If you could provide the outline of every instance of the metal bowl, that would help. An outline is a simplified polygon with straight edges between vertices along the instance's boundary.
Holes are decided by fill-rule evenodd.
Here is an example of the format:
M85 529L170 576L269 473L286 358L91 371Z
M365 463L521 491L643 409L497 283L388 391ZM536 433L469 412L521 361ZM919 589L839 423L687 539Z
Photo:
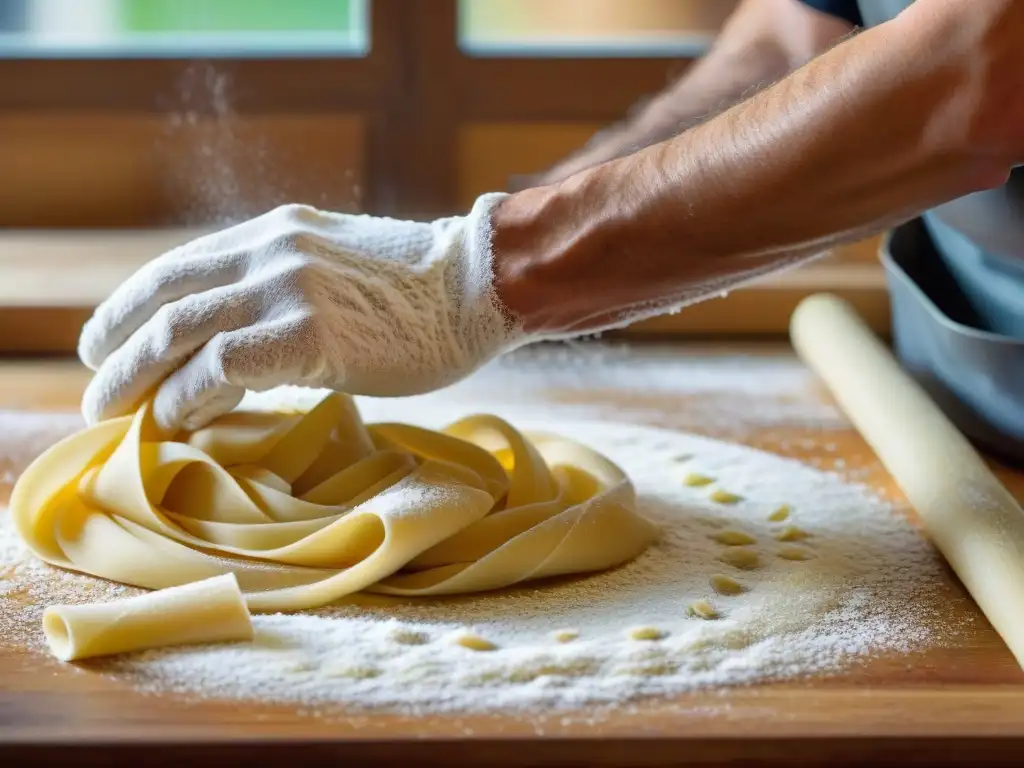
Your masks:
M887 274L892 312L892 328L895 351L905 369L922 384L939 406L966 436L984 450L1015 464L1024 464L1024 339L997 333L986 319L988 307L979 307L977 295L971 299L938 249L926 225L920 218L895 229L884 239L880 254Z

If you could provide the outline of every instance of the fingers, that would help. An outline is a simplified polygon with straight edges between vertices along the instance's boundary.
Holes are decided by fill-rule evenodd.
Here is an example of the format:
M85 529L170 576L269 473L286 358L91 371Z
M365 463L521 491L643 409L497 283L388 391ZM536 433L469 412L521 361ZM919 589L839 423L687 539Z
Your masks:
M244 343L243 334L229 332L218 336L206 344L180 368L169 376L157 390L153 405L154 418L162 428L171 429L180 427L190 430L198 429L218 416L231 410L240 402L245 392L245 387L230 383L224 365L226 348Z
M317 371L308 361L315 356L315 346L308 317L297 312L281 319L216 335L161 384L154 398L153 413L158 424L165 429L198 429L237 406L247 389L262 391L285 383L298 384L315 384Z
M96 371L112 353L120 347L163 306L200 292L227 285L239 279L244 268L244 260L238 251L209 252L196 250L207 238L173 250L144 266L116 289L110 297L99 306L84 327L79 340L78 353L83 362Z
M242 328L253 323L260 309L259 297L243 292L238 286L227 286L189 296L162 306L120 346L106 356L83 396L83 414L89 423L129 413L166 377L218 333Z

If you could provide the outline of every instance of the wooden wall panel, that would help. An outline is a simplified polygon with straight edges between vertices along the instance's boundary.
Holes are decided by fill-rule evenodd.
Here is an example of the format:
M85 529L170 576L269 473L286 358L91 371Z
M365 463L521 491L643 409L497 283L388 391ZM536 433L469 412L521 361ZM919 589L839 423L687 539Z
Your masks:
M128 227L170 224L201 224L252 215L284 202L300 201L341 210L360 211L362 191L366 183L366 123L359 115L258 115L213 117L102 113L46 113L0 114L0 162L4 183L0 187L0 227Z
M595 123L568 122L510 123L469 123L460 127L457 157L459 203L462 208L468 207L477 196L484 192L507 189L510 176L541 172L586 143L603 126Z
M121 283L146 262L209 231L214 228L169 228L130 230L17 230L0 232L0 308L28 309L37 307L90 309L100 303Z

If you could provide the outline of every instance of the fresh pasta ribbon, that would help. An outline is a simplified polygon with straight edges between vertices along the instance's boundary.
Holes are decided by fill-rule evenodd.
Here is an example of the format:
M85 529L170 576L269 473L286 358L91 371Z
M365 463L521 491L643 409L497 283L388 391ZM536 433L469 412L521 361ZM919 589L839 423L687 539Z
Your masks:
M438 431L401 424L364 425L350 397L331 392L306 412L234 411L198 431L167 437L158 430L146 404L136 414L100 423L62 441L40 456L19 479L9 505L18 531L38 557L56 566L144 588L165 589L233 573L251 611L290 611L317 607L359 591L421 597L492 590L536 579L602 570L624 563L644 551L656 537L656 527L636 511L634 488L619 467L586 446L554 435L521 433L494 415L471 416Z

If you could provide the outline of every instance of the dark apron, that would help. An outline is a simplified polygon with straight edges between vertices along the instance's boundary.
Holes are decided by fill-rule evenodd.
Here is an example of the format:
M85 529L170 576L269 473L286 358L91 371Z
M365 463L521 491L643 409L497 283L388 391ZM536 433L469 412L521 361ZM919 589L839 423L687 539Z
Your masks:
M887 270L892 304L894 346L903 366L923 384L940 406L969 438L988 450L1016 463L1024 463L1024 166L1014 170L1007 185L949 202L894 230L886 237L881 256ZM888 21L912 3L905 0L861 0L859 4L864 22L869 26Z

